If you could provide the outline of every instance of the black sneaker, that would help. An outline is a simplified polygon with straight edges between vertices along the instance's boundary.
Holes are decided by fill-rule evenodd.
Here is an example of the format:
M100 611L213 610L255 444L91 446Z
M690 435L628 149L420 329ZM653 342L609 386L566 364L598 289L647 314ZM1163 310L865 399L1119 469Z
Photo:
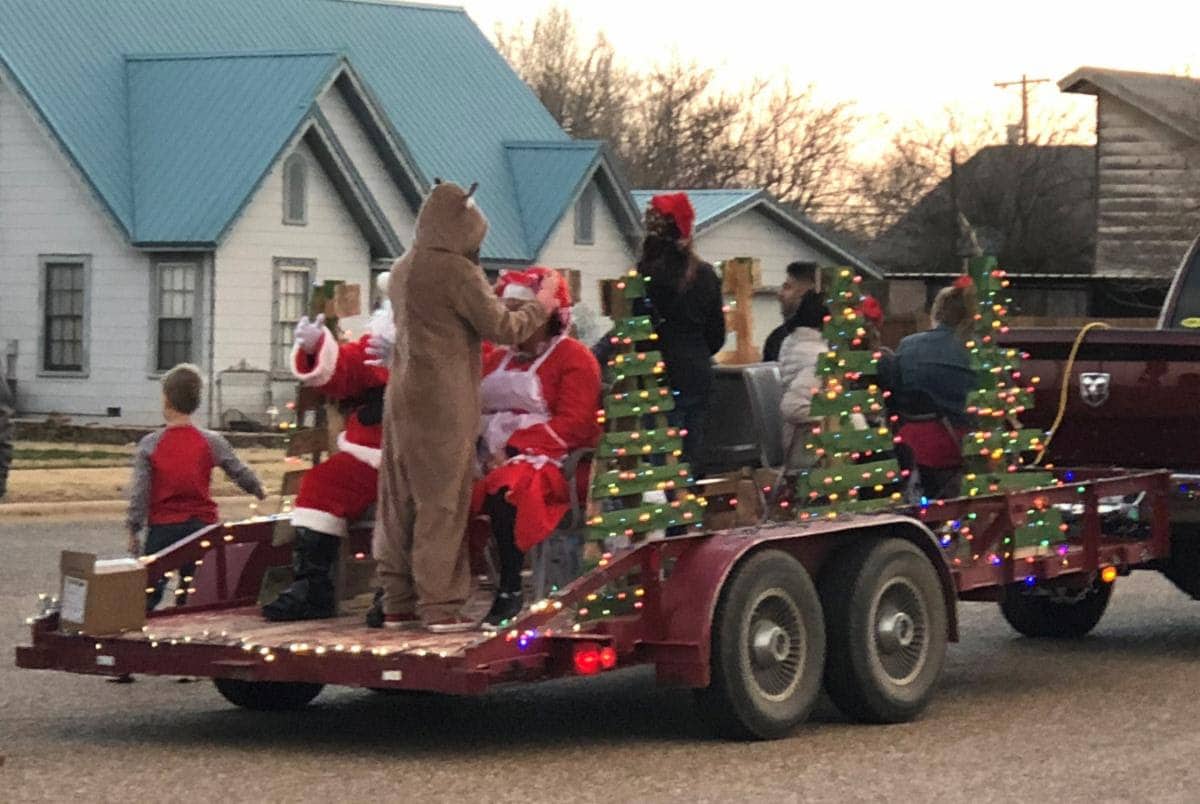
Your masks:
M491 608L483 621L482 626L484 630L494 631L499 630L506 626L520 614L523 608L523 596L521 591L515 592L502 592L498 593Z

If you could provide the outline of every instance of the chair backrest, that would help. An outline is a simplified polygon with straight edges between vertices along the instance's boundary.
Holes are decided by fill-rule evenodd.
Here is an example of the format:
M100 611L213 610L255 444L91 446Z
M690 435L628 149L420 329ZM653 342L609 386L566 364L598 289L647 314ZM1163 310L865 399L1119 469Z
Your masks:
M703 466L710 475L758 464L761 452L758 435L751 418L747 387L742 375L744 366L715 366L714 371L714 383L704 427L703 450Z
M778 467L784 463L783 424L780 405L782 400L783 390L778 364L773 363L744 366L742 373L746 388L751 416L753 420L761 453L762 465L768 467Z

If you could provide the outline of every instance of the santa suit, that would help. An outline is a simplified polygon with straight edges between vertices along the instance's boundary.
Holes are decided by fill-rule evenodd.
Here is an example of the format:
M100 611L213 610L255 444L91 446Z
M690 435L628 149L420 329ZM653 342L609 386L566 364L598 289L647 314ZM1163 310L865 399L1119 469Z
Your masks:
M487 473L476 489L475 507L478 512L485 497L507 490L505 498L516 510L515 542L524 553L551 534L569 510L569 490L562 471L563 460L575 449L595 446L601 433L596 415L600 390L600 368L589 349L574 339L562 335L551 340L544 351L530 362L521 362L513 348L497 348L485 356L481 396L482 407L481 438L488 455L505 454L512 456L503 464ZM586 494L586 472L581 474Z
M368 356L365 351L369 335L364 335L360 340L340 345L327 333L322 338L315 354L308 354L298 347L293 350L292 369L295 376L306 386L315 388L331 400L353 400L359 403L347 418L344 431L337 438L338 452L306 473L292 512L292 525L342 537L347 536L347 524L360 518L376 500L381 456L383 393L389 376L386 367L367 365Z

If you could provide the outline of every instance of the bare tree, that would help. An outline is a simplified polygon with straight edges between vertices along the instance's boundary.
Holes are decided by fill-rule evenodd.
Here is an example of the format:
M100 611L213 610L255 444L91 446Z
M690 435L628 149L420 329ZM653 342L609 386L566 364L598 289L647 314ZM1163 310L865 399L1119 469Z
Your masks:
M497 47L568 134L577 139L604 139L617 144L638 90L639 78L619 63L615 51L602 32L588 48L582 45L574 21L567 10L553 6L534 22L530 32L521 24L508 31L499 25L496 31Z
M763 187L801 212L829 218L841 205L838 201L850 185L850 149L858 120L848 103L820 103L811 85L798 90L786 82L772 91L767 81L756 78L738 90L718 90L713 71L676 59L639 75L620 64L610 43L600 33L590 49L583 47L571 15L556 5L533 23L531 32L520 26L510 31L496 30L499 49L572 137L606 139L622 159L635 186L661 188Z
M877 236L870 250L874 260L893 270L957 271L958 214L970 221L985 253L997 256L1006 270L1035 273L1079 273L1089 269L1094 245L1094 156L1088 146L1077 144L1082 138L1080 121L1066 114L1043 115L1029 144L1006 144L985 119L952 118L941 131L910 127L896 134L891 151L878 163L863 170L857 187L873 214L868 225ZM951 177L951 152L958 156L959 168Z

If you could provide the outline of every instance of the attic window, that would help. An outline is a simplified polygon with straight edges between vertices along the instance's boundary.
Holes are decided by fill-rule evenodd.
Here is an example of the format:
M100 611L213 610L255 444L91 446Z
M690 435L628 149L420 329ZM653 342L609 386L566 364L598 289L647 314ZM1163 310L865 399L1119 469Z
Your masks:
M596 195L595 184L588 184L581 194L575 206L574 237L574 242L579 245L594 245L595 199Z
M306 196L307 174L307 164L303 155L299 153L294 153L284 162L283 189L283 223L293 225L305 225L307 209Z

